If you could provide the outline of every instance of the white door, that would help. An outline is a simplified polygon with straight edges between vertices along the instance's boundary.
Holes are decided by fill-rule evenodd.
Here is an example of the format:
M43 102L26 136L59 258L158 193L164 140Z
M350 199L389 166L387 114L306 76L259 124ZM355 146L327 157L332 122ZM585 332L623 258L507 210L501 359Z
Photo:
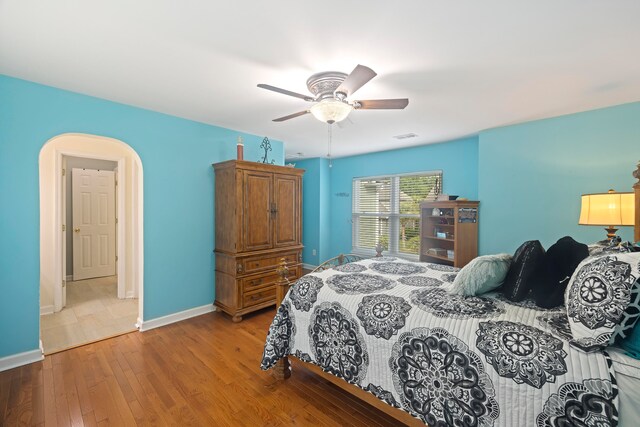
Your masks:
M113 171L102 171L87 169L79 169L73 168L72 174L73 238L73 281L97 277L115 275L116 228L115 219L115 176Z

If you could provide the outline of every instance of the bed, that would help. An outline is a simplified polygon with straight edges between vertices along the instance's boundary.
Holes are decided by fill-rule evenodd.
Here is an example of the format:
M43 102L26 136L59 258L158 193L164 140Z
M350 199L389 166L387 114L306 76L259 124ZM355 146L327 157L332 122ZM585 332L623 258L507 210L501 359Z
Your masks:
M569 345L570 332L565 308L545 310L528 301L513 304L496 292L475 297L453 296L440 289L441 285L454 279L457 269L439 264L417 263L391 257L381 257L344 263L340 259L331 267L307 274L290 287L284 279L278 288L280 304L268 333L261 366L264 370L274 368L285 378L291 374L290 358L319 374L406 424L435 426L456 425L496 426L635 425L639 417L640 363L616 349L586 353ZM636 240L640 240L640 209L636 208ZM636 207L640 197L640 185L636 184ZM286 263L280 267L281 276L286 278Z

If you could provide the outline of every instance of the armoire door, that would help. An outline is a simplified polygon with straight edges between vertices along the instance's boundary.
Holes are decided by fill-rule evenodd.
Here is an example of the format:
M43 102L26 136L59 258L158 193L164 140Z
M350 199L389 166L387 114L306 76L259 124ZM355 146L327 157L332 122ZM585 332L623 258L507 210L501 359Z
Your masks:
M272 203L272 188L273 174L262 172L245 170L243 173L243 194L242 207L243 215L242 240L243 246L242 250L247 251L273 248L273 239L272 218L274 206Z
M274 181L274 199L276 210L274 217L274 247L281 247L300 244L300 207L301 203L300 198L300 189L301 181L299 176L274 174L273 183Z

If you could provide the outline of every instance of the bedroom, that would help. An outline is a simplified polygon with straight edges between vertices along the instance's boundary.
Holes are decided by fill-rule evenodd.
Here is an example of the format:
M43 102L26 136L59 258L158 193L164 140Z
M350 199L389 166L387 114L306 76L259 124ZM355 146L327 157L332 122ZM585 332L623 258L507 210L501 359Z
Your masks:
M602 229L578 225L581 194L608 190L631 191L640 135L640 62L635 54L638 39L636 2L618 2L604 6L593 2L542 3L524 8L495 1L478 7L470 2L448 7L414 3L402 10L378 6L363 14L357 6L335 5L322 11L290 3L286 6L302 25L293 25L269 6L252 5L252 17L238 5L201 6L202 13L140 3L135 11L123 5L86 4L81 7L66 1L37 9L33 2L6 2L0 6L0 118L0 186L11 211L3 202L0 245L3 295L0 312L0 361L29 361L40 356L40 219L38 154L45 143L59 134L78 133L103 136L123 141L137 152L144 170L144 291L143 320L153 326L213 308L214 286L213 163L235 158L237 136L244 137L246 159L260 159L262 138L269 135L273 150L269 157L284 165L285 157L301 152L310 159L289 161L306 170L303 197L303 262L313 266L340 253L351 252L351 197L353 177L439 170L445 175L443 192L481 201L479 254L512 253L524 240L539 239L546 249L565 234L587 244L602 239ZM404 111L355 112L343 129L334 128L332 167L327 163L327 126L307 116L285 123L271 123L273 118L299 110L303 102L261 90L255 84L266 83L305 92L304 80L313 73L334 68L348 73L358 63L368 65L380 74L362 90L363 97L409 97L410 103ZM382 33L385 37L365 39L356 30L374 22L382 28L390 16L402 34ZM389 137L410 132L419 134L413 147ZM333 11L347 9L347 24L332 22ZM378 123L384 131L386 146L370 134ZM356 136L362 132L371 140L353 144L345 135ZM631 227L620 227L623 240L633 240ZM309 23L324 22L336 33L316 35L324 26ZM159 36L174 37L162 45L153 42ZM406 123L406 115L418 111L417 120ZM10 394L2 382L3 406ZM287 38L303 37L294 47ZM241 83L225 83L237 75ZM430 128L443 129L442 137ZM137 80L128 76L138 69Z

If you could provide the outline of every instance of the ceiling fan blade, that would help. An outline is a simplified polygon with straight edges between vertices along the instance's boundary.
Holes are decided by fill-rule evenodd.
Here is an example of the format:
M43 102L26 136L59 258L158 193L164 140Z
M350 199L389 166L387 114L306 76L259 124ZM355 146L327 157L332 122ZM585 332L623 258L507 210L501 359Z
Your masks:
M284 121L301 116L309 113L308 109L304 111L298 112L293 114L282 117L275 119L272 120L275 122L280 122Z
M257 87L269 90L283 94L295 97L302 99L306 101L313 101L316 100L312 97L294 92L284 89L269 85L265 84L258 84Z
M341 84L335 91L343 93L348 97L354 93L365 84L377 75L374 71L367 67L362 65L357 65L354 69L345 79Z
M360 105L357 109L404 109L408 104L410 100L406 99L390 99L374 100L370 100L354 101Z

